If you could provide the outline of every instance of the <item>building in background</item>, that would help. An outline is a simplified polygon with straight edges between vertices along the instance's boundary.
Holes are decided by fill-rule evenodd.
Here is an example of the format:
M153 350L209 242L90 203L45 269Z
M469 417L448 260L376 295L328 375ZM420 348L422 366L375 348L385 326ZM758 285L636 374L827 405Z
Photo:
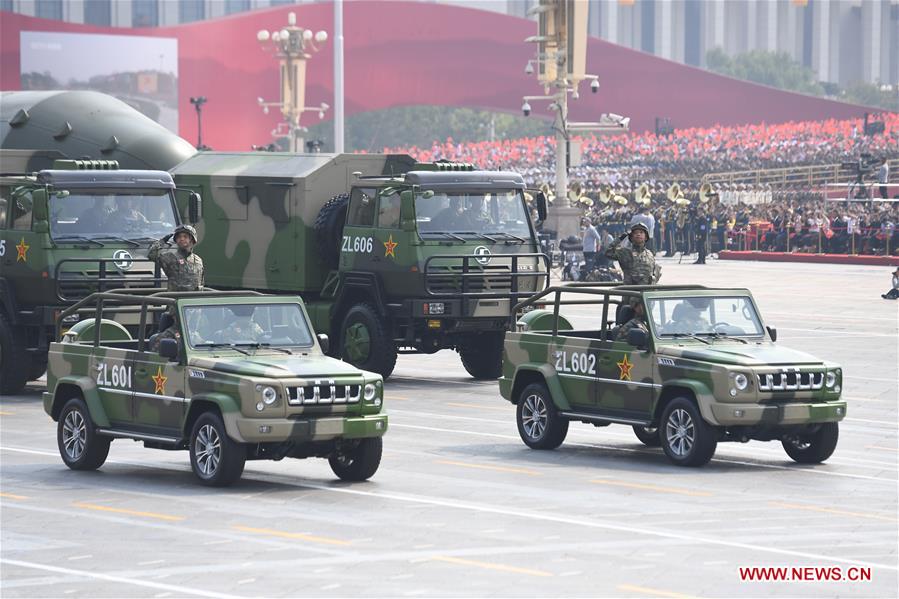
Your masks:
M704 67L707 51L718 46L731 56L754 50L785 52L798 62L813 69L820 80L845 86L854 82L899 84L899 0L590 0L588 34L623 46L689 65ZM165 26L216 18L247 11L281 5L302 3L309 0L0 0L0 9L38 17L104 26L127 27ZM420 0L428 2L439 2L524 17L537 0Z

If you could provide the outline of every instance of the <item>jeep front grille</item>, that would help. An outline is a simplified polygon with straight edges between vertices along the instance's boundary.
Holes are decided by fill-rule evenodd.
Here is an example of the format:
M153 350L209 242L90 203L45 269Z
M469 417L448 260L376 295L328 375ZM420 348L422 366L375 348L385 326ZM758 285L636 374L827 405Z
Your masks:
M316 380L311 385L288 387L288 404L296 406L301 405L350 404L359 402L361 385L357 384L338 384L333 380Z
M801 372L797 370L789 370L773 373L758 374L759 391L776 392L785 391L787 392L809 390L820 390L824 384L824 372Z

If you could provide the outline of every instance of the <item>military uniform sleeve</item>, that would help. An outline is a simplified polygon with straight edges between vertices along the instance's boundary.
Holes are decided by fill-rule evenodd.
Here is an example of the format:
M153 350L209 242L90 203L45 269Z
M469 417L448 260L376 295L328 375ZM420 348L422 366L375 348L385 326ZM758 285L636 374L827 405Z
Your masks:
M167 242L164 240L167 238L162 238L152 243L149 248L148 253L148 259L155 262L158 261L163 249L167 248Z

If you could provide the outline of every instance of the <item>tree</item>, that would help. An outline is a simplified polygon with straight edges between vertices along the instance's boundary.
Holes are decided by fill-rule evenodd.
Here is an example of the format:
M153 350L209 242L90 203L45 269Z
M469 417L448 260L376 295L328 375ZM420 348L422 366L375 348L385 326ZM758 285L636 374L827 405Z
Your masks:
M781 89L814 95L824 95L824 91L813 70L794 61L787 53L756 50L741 54L733 58L727 56L721 48L713 48L707 53L706 60L709 70L721 74Z

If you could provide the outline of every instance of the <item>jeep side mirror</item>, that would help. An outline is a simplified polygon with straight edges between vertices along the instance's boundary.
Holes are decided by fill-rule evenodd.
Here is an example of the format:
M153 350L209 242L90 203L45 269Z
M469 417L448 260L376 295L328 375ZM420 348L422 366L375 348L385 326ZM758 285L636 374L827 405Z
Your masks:
M547 216L547 202L545 194L542 192L538 192L535 197L538 216L541 222L546 220Z
M189 196L188 209L188 218L192 225L199 222L202 215L202 200L200 195L195 192L191 192Z
M317 337L320 346L323 353L328 353L330 348L329 339L328 335L324 334L318 334Z
M766 326L766 328L770 337L772 342L775 342L777 339L777 332L776 328L770 326Z
M158 351L158 354L162 357L166 358L170 361L177 361L179 348L178 341L175 339L168 338L160 340Z
M628 331L627 339L627 343L638 348L645 348L648 344L648 336L646 332L638 328L635 328Z

